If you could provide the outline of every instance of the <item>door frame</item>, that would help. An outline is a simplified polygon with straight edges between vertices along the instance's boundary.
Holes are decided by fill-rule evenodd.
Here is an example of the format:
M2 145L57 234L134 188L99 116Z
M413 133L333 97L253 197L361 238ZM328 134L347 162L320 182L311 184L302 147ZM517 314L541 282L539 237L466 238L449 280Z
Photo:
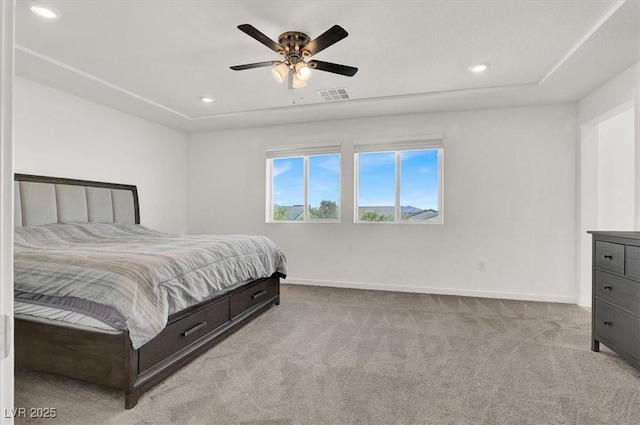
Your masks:
M13 112L15 16L15 0L0 1L0 424L13 424L14 392L13 318L13 213L14 209L13 156L14 133Z
M577 236L577 300L579 305L589 307L592 301L592 240L591 235L587 234L587 230L598 230L598 159L599 125L603 122L626 111L635 109L636 103L634 99L630 99L580 125L580 141L578 145L579 169L578 205ZM637 112L635 110L634 120L635 134L638 130ZM636 142L635 151L636 158L638 155L638 147ZM640 171L636 162L636 175Z

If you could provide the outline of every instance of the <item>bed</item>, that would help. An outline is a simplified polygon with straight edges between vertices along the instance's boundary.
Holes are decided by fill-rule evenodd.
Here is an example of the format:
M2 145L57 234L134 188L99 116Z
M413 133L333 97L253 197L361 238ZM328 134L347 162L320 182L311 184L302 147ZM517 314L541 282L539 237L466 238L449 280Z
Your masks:
M15 178L15 366L78 379L125 391L125 409L135 408L141 394L280 301L280 279L286 276L285 258L270 240L260 236L192 236L167 234L140 226L137 186L19 174Z

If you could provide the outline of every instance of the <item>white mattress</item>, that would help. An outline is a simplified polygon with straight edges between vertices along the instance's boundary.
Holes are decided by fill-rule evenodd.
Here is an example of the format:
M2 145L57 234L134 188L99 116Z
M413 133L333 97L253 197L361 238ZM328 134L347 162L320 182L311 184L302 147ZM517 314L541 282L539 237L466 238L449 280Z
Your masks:
M79 313L55 308L17 301L14 301L14 318L19 319L42 323L50 324L72 328L110 334L119 334L123 332L108 325L92 317Z

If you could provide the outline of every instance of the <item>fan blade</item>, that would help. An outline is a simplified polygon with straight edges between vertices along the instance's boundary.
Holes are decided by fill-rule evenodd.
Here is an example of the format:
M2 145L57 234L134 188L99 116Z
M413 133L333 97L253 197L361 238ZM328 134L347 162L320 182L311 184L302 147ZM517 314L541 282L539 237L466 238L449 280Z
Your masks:
M343 28L338 25L335 25L318 37L310 42L303 48L303 52L308 52L308 56L312 56L343 39L349 35Z
M238 26L238 30L239 29L251 37L263 44L267 47L276 52L279 53L284 51L284 48L251 25L249 24L242 24Z
M263 67L274 66L284 62L274 61L263 61L265 62L261 62L248 64L233 66L229 67L233 70L237 70L235 71L250 69Z
M322 61L312 60L307 63L311 68L319 70L352 77L357 73L358 69L354 67Z

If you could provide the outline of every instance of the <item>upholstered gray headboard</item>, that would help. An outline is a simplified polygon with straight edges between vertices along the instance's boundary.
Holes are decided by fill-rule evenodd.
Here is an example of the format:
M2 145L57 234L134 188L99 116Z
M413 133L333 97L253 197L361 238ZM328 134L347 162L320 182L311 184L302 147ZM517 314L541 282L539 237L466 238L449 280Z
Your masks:
M136 186L51 177L20 174L15 174L15 185L14 222L16 227L68 222L91 222L140 224L140 217L137 190Z

